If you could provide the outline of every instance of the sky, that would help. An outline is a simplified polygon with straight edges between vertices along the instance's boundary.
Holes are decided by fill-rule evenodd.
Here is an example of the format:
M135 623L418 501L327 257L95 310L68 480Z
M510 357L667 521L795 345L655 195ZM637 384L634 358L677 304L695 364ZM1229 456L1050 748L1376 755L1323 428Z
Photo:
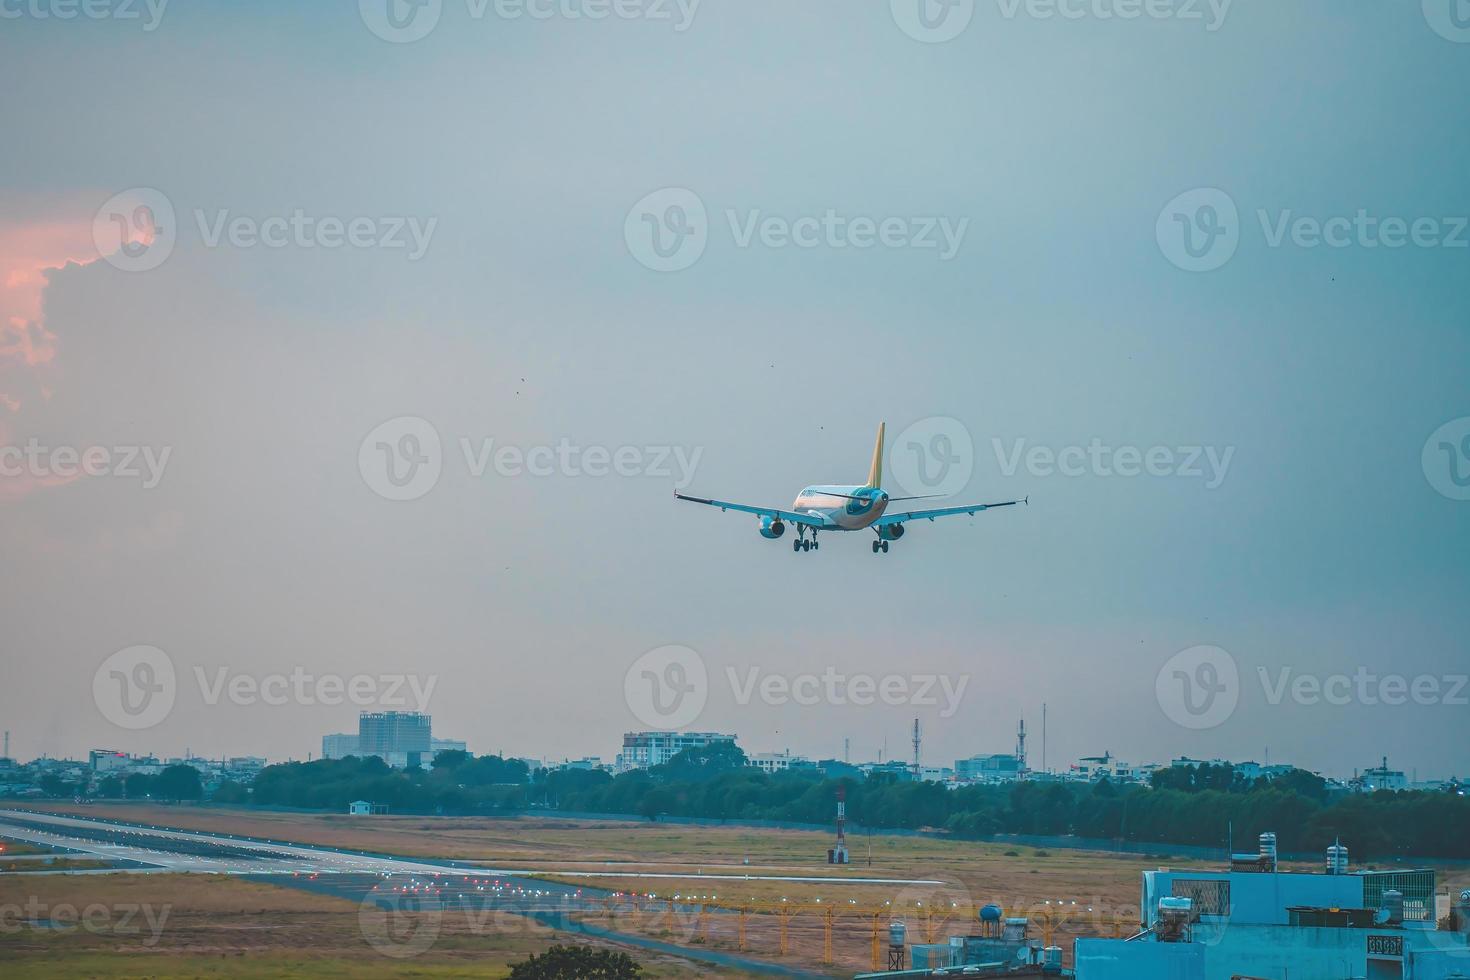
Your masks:
M1044 703L1050 769L1105 751L1138 763L1184 757L1286 762L1344 777L1381 760L1425 778L1470 774L1470 289L1469 10L1444 2L1128 0L684 0L334 0L318 3L0 1L0 482L0 605L5 671L0 714L16 758L91 750L305 759L365 709L420 708L475 752L613 760L624 731L656 727L735 732L746 750L908 759L918 717L925 765L1012 749L1022 717L1036 767ZM807 484L863 482L878 422L887 422L889 492L1028 505L922 523L875 557L870 534L826 534L811 554L759 536L756 518L674 501L672 491L782 508Z

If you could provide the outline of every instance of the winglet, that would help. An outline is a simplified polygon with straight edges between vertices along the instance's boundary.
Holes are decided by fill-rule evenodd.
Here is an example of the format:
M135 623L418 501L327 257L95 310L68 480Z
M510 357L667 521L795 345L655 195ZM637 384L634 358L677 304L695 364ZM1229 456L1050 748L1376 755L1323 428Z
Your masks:
M885 430L886 423L880 423L878 430L867 482L867 487L881 488Z

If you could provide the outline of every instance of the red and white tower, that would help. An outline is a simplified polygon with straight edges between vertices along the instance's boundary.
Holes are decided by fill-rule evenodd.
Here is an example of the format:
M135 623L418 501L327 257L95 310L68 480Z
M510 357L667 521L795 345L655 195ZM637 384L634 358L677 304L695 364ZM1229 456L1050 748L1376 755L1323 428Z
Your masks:
M849 857L846 843L845 830L845 786L838 785L837 794L836 838L834 846L828 850L828 863L835 865L845 865L849 863Z

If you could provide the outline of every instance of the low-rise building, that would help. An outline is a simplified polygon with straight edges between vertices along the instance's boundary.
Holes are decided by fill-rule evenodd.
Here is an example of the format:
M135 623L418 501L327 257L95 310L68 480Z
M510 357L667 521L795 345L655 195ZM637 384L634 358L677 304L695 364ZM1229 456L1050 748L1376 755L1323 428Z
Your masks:
M1021 761L1015 754L995 754L991 755L979 755L966 759L956 760L954 767L954 775L958 781L968 783L991 783L1014 782L1022 777L1023 769Z
M734 744L737 736L710 732L641 731L624 733L623 748L617 759L617 768L619 772L634 769L645 769L664 764L680 752L690 749L704 748L721 743Z
M794 756L787 750L783 752L754 753L748 757L748 764L766 773L772 773L783 772L791 769L814 768L814 764L810 760L800 756Z

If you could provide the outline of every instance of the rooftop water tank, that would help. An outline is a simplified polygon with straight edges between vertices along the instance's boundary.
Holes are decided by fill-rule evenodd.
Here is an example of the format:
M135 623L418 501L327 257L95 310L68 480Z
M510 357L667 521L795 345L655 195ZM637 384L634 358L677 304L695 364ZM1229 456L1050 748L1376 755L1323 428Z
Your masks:
M979 911L979 917L982 922L999 922L1003 916L1003 911L1001 907L993 903L983 906Z
M1382 892L1382 909L1385 914L1387 924L1401 924L1403 920L1404 904L1402 891L1390 889Z
M891 946L898 947L904 946L906 935L906 924L901 920L895 920L890 923L889 930L889 941Z

